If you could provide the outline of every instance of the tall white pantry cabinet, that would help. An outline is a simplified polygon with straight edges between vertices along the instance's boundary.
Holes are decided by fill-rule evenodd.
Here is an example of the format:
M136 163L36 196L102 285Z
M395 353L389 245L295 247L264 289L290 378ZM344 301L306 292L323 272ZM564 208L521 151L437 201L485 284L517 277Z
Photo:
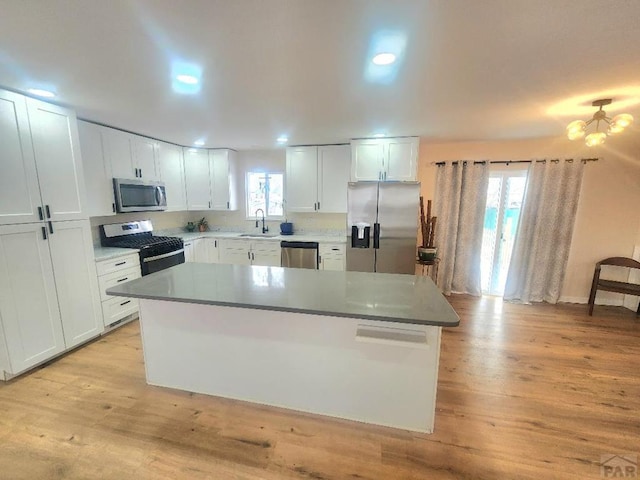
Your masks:
M85 191L75 112L14 93L0 90L0 163L2 167L0 178L0 379L8 379L99 334L103 331L89 220L85 207Z

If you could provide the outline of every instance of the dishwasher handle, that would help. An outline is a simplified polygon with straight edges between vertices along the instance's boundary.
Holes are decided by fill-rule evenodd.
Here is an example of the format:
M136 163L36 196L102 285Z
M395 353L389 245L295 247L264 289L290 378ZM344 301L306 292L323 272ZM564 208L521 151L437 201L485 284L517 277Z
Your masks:
M292 248L315 249L319 249L319 242L292 241L281 241L280 248Z

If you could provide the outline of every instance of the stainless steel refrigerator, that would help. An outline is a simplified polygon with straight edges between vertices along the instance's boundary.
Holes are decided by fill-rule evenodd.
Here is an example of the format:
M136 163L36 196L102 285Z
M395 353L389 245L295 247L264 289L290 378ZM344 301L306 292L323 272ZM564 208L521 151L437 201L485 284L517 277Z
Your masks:
M348 189L347 242L347 271L415 274L420 187L419 182L351 182Z

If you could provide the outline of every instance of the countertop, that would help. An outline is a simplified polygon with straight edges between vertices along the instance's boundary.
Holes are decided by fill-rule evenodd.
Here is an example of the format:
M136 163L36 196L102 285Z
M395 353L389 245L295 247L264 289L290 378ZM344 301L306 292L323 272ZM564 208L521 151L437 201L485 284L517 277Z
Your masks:
M274 241L279 242L283 240L288 241L312 241L322 243L346 243L346 236L307 234L279 235L272 237L268 237L240 236L243 234L238 232L208 231L206 232L182 232L166 234L166 235L181 238L185 241L189 241L204 238L224 238L254 241ZM135 249L94 246L94 251L95 261L108 260L133 253L137 253L139 250ZM158 233L158 235L165 235L164 233Z
M190 303L215 305L365 319L412 324L454 327L459 324L459 317L429 277L407 275L298 269L276 267L189 263L185 263L108 289L106 294L120 296Z
M245 233L235 232L224 232L209 231L205 232L187 232L175 233L170 236L181 237L184 241L194 240L200 238L225 238L245 240L256 241L312 241L322 243L346 243L346 236L307 234L279 235L273 236L241 236Z
M137 249L126 248L106 247L94 246L94 256L96 262L115 258L128 255L134 253L138 254L139 250Z

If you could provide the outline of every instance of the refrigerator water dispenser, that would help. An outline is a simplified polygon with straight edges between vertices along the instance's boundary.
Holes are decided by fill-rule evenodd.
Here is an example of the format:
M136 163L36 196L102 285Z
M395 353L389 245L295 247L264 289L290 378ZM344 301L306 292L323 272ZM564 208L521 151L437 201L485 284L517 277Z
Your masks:
M352 226L351 239L351 248L369 248L370 244L370 224L366 223L358 223Z

